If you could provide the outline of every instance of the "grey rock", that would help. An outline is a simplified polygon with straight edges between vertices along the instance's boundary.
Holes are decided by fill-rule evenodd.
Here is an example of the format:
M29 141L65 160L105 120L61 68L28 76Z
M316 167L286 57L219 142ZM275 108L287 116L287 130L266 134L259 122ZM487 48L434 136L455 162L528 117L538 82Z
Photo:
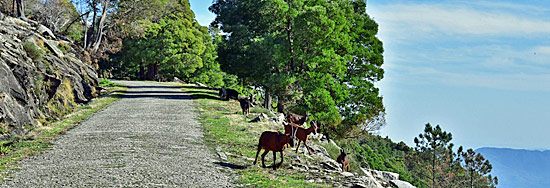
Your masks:
M178 77L174 77L173 80L173 82L180 83L186 83L184 82L180 79Z
M225 153L223 152L217 152L217 153L222 160L227 160L227 157Z
M59 42L57 41L49 40L45 40L45 43L49 50L50 50L56 54L58 58L63 58L64 56L63 52L58 48Z
M268 120L269 118L266 114L262 113L260 113L259 116L249 121L250 122L262 122Z
M355 175L354 174L350 172L341 172L340 174L346 177L350 177Z
M207 86L206 85L199 82L196 82L195 85L199 87L209 87Z
M37 29L37 32L42 35L51 39L56 39L55 36L52 31L48 28L42 25L39 25Z
M34 30L33 26L38 24L29 20L23 20L16 18L6 17L0 20L0 92L2 96L0 100L0 124L7 124L9 135L25 135L27 125L38 126L39 122L34 120L43 118L58 119L58 110L66 110L78 103L86 103L98 94L98 78L95 70L75 57L65 56L56 46L60 43L55 40L48 40L38 33L45 33L49 35L47 30L38 26L38 31ZM42 52L41 61L32 60L23 45L22 41L31 42ZM39 40L44 41L44 46L54 53L47 53L39 47ZM55 110L48 105L56 106Z
M407 182L400 180L391 180L390 182L392 187L405 188L417 188L411 184L408 182Z
M399 174L391 172L384 171L380 171L368 169L367 171L371 174L372 174L373 177L382 182L389 182L392 180L398 180L399 178Z

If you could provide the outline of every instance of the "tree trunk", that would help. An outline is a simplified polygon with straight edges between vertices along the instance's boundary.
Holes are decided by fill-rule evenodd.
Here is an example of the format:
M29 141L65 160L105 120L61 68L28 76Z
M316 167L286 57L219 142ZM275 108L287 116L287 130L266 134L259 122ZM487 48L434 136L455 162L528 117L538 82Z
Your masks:
M92 49L94 52L98 50L103 36L103 29L105 20L107 16L107 11L109 8L109 6L110 0L105 0L103 3L103 7L102 14L101 16L97 27L96 38Z
M470 169L470 187L473 188L474 187L473 184L473 169Z
M25 17L24 8L25 10L23 0L13 0L13 10L15 17Z
M150 64L147 66L147 70L146 79L148 80L152 80L152 81L156 80L158 72L158 64Z
M290 13L289 13L289 15L286 25L287 23L286 27L287 39L289 43L289 47L290 69L291 69L290 72L291 72L295 71L295 67L293 59L294 50L293 49L292 29ZM290 4L292 0L290 0L286 3L289 3L289 6L291 6ZM289 7L289 12L290 12L290 8Z
M432 188L435 188L436 176L435 168L437 167L435 167L436 161L436 149L434 145L432 145L433 149L432 162Z
M271 96L269 90L270 89L266 89L265 92L264 108L269 109L271 109L271 99L272 101Z
M84 20L83 19L84 25L84 31L85 33L84 38L83 49L86 49L88 40L88 18L89 14L86 14L85 18L83 18Z
M143 61L141 61L139 67L139 79L141 80L145 80L145 69L143 63Z
M277 110L277 112L282 113L284 113L285 106L284 104L284 100L283 102L282 97L278 97Z
M97 17L97 9L96 5L94 0L91 5L89 6L91 6L93 10L93 14L92 25L91 30L89 34L90 35L87 39L87 44L85 48L85 49L89 49L92 44L92 41L90 41L94 38L96 29L95 29Z

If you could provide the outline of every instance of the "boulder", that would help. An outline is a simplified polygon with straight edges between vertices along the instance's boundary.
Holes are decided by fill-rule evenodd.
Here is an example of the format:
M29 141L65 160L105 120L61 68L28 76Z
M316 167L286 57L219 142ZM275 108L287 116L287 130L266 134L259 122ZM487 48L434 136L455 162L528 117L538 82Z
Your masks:
M37 32L43 36L51 39L56 39L55 36L51 30L43 25L39 25L37 29Z
M185 84L186 83L177 77L174 77L173 80L173 82Z
M392 180L398 180L399 178L399 174L391 172L381 171L374 170L368 169L367 169L365 173L370 173L373 177L382 182L388 182L388 183Z
M261 114L257 117L249 121L250 122L260 122L268 120L269 118L266 114L262 113L259 113Z
M196 82L195 85L199 87L203 87L207 88L209 86L206 86L206 85L199 82Z
M411 184L408 182L407 182L400 180L391 180L390 182L392 187L403 188L417 188Z

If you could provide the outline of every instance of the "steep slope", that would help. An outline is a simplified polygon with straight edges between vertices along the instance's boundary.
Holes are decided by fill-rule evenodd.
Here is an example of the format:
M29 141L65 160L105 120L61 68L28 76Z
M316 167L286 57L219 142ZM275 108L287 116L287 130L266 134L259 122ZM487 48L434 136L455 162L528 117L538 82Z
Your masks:
M475 151L480 153L488 159L493 166L492 174L497 176L499 180L498 188L502 188L544 188L550 186L550 150L542 151L525 150L502 148L480 148Z
M77 58L78 52L72 48L70 42L57 39L48 28L29 20L25 21L0 14L0 130L1 140L7 139L14 135L24 135L29 129L41 125L44 119L55 119L69 111L79 103L86 103L96 95L98 83L97 72Z

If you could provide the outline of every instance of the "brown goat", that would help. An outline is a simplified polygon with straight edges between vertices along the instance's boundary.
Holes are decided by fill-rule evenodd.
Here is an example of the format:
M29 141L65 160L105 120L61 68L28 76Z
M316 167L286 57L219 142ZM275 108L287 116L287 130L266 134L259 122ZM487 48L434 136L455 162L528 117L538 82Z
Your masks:
M262 167L266 169L264 157L269 151L273 151L273 157L274 159L273 168L275 171L277 167L281 166L284 160L284 151L287 147L285 145L290 143L291 146L294 146L294 136L285 134L278 132L266 131L261 134L258 146L258 149L255 160L253 164L255 165L257 161L258 155L260 153L261 149L265 150L261 156L262 162ZM281 156L281 162L276 166L276 152L280 152Z
M284 123L283 121L283 124L285 131L284 133L287 134L291 134L295 136L298 128L299 126L297 124L293 123Z
M309 146L307 145L307 141L310 133L316 134L317 130L317 126L314 122L310 125L312 126L307 129L304 128L300 126L296 127L298 128L295 134L296 134L296 139L297 137L299 141L296 150L297 153L300 146L300 144L302 141L308 150L308 152L311 156L311 151ZM288 123L291 124L293 123Z
M298 115L293 113L288 113L285 118L288 123L293 123L298 125L302 125L308 120L309 114L308 116L307 112L305 116Z
M341 153L339 157L337 158L337 162L341 164L342 164L342 169L343 173L345 171L346 167L348 172L350 168L349 159L349 157L348 157L346 152L342 149L341 148Z

